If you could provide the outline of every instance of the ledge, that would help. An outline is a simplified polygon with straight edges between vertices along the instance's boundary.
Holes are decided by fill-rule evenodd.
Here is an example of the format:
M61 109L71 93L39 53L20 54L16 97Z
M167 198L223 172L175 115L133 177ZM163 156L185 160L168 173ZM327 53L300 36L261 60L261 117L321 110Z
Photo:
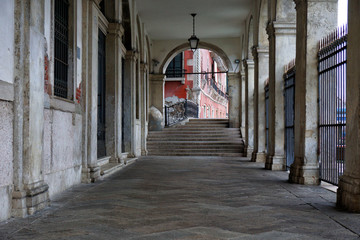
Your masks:
M0 80L0 100L10 101L14 101L14 85L11 83L10 83Z
M76 105L73 101L66 99L61 98L54 96L50 98L50 109L53 109L62 111L66 112L75 113L76 111Z

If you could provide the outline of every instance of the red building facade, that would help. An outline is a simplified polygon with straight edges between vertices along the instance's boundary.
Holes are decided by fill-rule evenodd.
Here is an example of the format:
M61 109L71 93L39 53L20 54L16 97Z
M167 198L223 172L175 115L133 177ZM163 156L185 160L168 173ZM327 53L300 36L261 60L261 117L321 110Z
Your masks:
M171 105L186 99L195 102L199 107L198 118L227 118L228 108L228 99L226 94L227 88L227 75L226 70L219 57L212 52L204 49L199 49L194 53L190 50L184 51L176 56L169 65L166 72L165 93L165 101L167 105Z

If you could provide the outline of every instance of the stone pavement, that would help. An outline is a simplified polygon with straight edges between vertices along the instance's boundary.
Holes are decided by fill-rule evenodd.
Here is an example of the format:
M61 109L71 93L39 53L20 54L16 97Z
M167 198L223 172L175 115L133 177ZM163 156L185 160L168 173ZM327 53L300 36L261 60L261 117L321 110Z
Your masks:
M51 202L51 206L31 217L0 223L0 239L154 239L158 240L179 239L299 239L358 239L360 232L360 215L348 213L335 209L336 194L320 187L298 185L287 183L287 172L274 172L263 169L263 164L249 162L245 159L237 158L202 157L142 157L137 162L107 179L93 184L84 184L69 190Z

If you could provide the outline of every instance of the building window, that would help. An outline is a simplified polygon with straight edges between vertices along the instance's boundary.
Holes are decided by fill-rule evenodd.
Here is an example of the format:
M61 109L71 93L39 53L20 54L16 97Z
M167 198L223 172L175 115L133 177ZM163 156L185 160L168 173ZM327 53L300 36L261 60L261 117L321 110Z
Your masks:
M54 50L55 48L54 65L54 95L60 97L64 98L68 98L68 61L69 27L69 4L67 0L55 0L55 25L54 29L55 35L55 43Z
M166 70L166 74L165 72L167 78L182 78L184 77L183 60L183 53L179 53L179 54L175 56L169 64Z
M204 105L204 112L203 115L205 119L206 117L206 105Z

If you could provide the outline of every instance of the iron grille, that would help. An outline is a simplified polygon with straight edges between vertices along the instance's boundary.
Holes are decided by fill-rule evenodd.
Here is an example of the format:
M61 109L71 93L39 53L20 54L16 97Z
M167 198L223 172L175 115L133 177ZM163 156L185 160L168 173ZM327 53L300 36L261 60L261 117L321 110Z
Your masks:
M346 82L347 42L347 27L345 26L340 28L335 32L320 42L320 49L318 54L319 64L319 153L320 175L321 180L337 185L340 177L343 174L345 166L346 132Z
M68 97L68 42L69 44L68 30L69 6L68 1L62 0L55 0L55 26L54 30L55 34L55 38L54 75L54 95L59 97L66 98Z
M291 165L294 161L294 111L295 91L295 67L290 68L284 75L284 102L285 112L284 110L285 116L285 143L286 163L287 169L289 169Z
M98 35L98 112L97 131L97 135L98 157L106 156L105 145L105 90L106 84L105 77L106 77L105 72L106 71L105 66L106 66L105 61L105 42L106 38L99 28Z

